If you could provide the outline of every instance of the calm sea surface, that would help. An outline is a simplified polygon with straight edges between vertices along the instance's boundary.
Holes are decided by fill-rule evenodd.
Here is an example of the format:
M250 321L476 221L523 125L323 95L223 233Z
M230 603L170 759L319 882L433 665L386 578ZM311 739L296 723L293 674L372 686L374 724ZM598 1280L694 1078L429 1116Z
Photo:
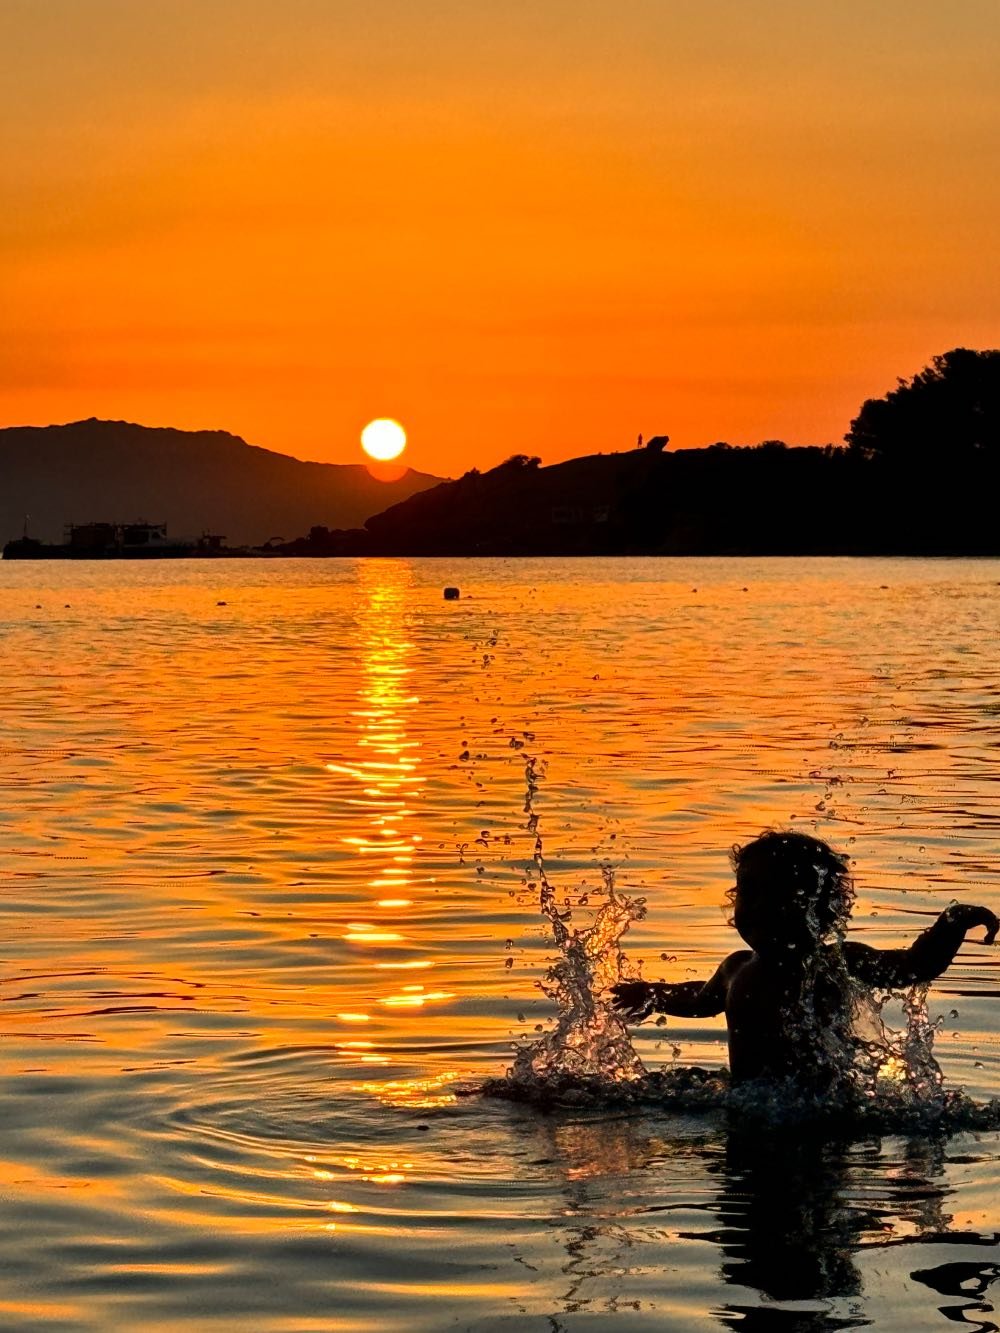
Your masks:
M629 1332L997 1329L1000 1262L1000 1134L815 1143L792 1132L748 1142L712 1117L537 1111L457 1093L505 1070L511 1047L550 1015L537 986L549 947L535 906L525 808L525 756L545 762L537 799L550 877L567 894L599 901L603 863L650 908L625 942L648 976L703 977L737 941L726 921L727 849L774 823L817 831L857 859L856 934L877 945L907 941L956 896L1000 909L1000 561L643 559L600 561L289 561L0 564L0 913L0 1328L87 1331L585 1330ZM949 1080L977 1097L1000 1095L1000 952L971 941L931 993L931 1013L944 1016L936 1050ZM647 1064L725 1062L721 1022L672 1020L640 1029L636 1046ZM444 602L443 584L460 584L462 600Z

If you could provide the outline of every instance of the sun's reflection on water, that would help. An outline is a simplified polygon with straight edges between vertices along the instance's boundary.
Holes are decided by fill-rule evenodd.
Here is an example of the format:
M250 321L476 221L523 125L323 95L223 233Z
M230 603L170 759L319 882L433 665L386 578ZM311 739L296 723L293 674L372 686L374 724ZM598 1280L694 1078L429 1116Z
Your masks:
M376 1003L383 1014L405 1022L403 1015L454 999L453 992L420 984L395 984L393 973L419 972L434 967L434 959L422 956L406 925L419 911L421 892L435 881L416 872L416 862L422 839L416 828L419 799L426 780L421 771L421 741L410 734L408 721L420 701L412 686L415 645L410 623L413 571L406 562L379 562L360 567L357 615L360 676L356 708L350 713L356 727L356 755L341 755L326 765L328 772L357 784L341 803L357 813L352 827L340 841L358 857L365 891L358 894L359 915L369 918L344 922L340 937L349 945L374 955L366 971L366 985L376 980L375 993L365 992L365 1008ZM339 1053L369 1065L390 1063L391 1058L370 1041L361 1055L358 1043L338 1043ZM350 1010L338 1016L346 1022L369 1021L368 1013ZM377 981L381 973L391 985L379 993Z
M399 1108L430 1109L451 1105L457 1101L457 1096L449 1087L459 1078L458 1072L449 1070L430 1077L391 1080L382 1082L363 1082L356 1085L356 1090L373 1095L385 1105Z

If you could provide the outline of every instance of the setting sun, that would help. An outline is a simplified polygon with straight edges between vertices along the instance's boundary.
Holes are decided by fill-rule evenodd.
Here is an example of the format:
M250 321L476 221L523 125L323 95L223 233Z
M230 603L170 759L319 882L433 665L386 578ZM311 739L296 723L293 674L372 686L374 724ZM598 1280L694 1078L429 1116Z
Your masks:
M402 426L395 419L379 418L370 422L361 432L361 443L366 455L378 461L388 461L398 458L402 453L406 445L406 434Z

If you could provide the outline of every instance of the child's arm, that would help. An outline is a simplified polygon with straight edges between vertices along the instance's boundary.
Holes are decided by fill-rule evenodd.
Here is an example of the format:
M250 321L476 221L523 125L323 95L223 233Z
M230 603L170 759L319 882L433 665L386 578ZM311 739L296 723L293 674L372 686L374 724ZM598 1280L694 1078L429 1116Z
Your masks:
M949 908L906 949L880 950L848 940L843 947L849 973L871 987L901 988L932 980L942 974L952 962L969 930L979 926L985 927L984 943L992 944L1000 927L997 916L986 907L958 904Z
M654 1012L692 1018L714 1016L723 1013L732 973L752 956L751 951L742 951L732 955L724 961L710 980L675 983L636 981L619 983L612 987L613 1007L634 1022L640 1022Z

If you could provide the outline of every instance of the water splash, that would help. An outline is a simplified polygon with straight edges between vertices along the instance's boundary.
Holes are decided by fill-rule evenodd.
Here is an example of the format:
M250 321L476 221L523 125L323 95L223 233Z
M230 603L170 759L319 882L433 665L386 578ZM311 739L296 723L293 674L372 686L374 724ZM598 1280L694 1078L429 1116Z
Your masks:
M507 1076L511 1084L527 1092L544 1090L567 1080L594 1080L614 1086L644 1077L646 1071L632 1045L625 1023L602 997L605 991L622 978L624 961L619 943L631 924L645 916L645 901L618 893L612 865L601 866L605 897L589 926L574 928L569 904L560 906L546 872L543 844L535 802L542 774L535 757L525 756L525 802L526 828L534 837L533 857L539 889L539 910L549 922L558 957L546 973L541 987L557 1006L556 1026L536 1041L519 1047Z
M539 892L539 911L548 920L558 954L540 985L558 1007L554 1026L534 1041L520 1045L505 1078L487 1081L479 1093L545 1107L566 1106L621 1109L642 1106L683 1113L713 1113L764 1126L828 1120L841 1132L952 1132L1000 1127L1000 1100L976 1104L959 1089L947 1089L932 1049L938 1024L927 1013L927 986L916 986L902 995L905 1027L897 1030L886 1020L885 1007L898 994L871 991L849 975L838 938L805 972L800 1001L788 1024L802 1050L803 1066L827 1071L829 1078L731 1084L728 1071L679 1066L647 1072L633 1046L626 1025L603 997L624 976L626 966L620 943L632 923L645 917L645 901L618 893L613 866L603 865L604 897L589 926L574 927L569 902L560 905L547 874L536 800L542 773L535 757L525 757L525 826L534 838L533 857ZM831 1023L820 991L831 984L846 998L845 1023Z
M852 982L855 1016L852 1074L856 1090L871 1102L932 1108L945 1102L950 1095L933 1051L934 1039L941 1020L931 1020L927 1005L928 985L917 985L901 994L905 1028L894 1029L886 1019L885 1008L891 1001L900 997L889 991L869 992L857 982Z

